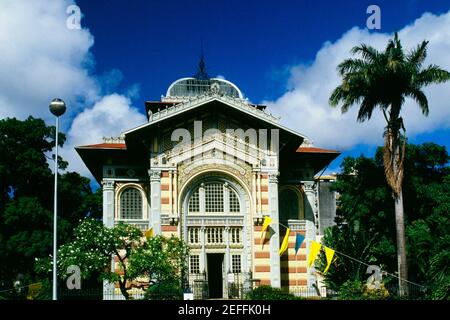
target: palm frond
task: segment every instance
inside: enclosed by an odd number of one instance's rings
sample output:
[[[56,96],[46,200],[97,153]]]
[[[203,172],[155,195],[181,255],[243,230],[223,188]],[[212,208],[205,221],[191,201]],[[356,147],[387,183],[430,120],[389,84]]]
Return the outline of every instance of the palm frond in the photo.
[[[423,91],[419,89],[415,88],[414,89],[407,93],[407,95],[414,99],[419,105],[420,108],[425,116],[428,116],[429,113],[428,102],[427,98]]]
[[[394,37],[394,41],[393,39],[396,48],[397,48],[402,51],[403,51],[402,48],[401,42],[399,36],[398,37],[398,32],[395,32]]]
[[[341,76],[345,76],[345,74],[349,73],[365,71],[370,65],[365,61],[361,59],[347,59],[338,65],[338,72],[339,72]]]
[[[426,86],[435,83],[442,83],[447,81],[450,80],[450,73],[447,71],[437,66],[432,64],[418,73],[417,78],[415,82],[415,85],[422,86]]]
[[[336,107],[343,98],[343,93],[342,86],[339,86],[335,88],[330,96],[329,100],[329,104],[333,107]]]
[[[388,57],[388,61],[392,66],[393,62],[397,62],[397,61],[401,63],[403,62],[405,57],[402,45],[397,33],[395,33],[394,39],[389,40],[387,47],[384,54]],[[396,67],[396,64],[393,66]]]
[[[423,69],[422,65],[426,58],[428,41],[424,41],[406,55],[397,32],[389,41],[384,51],[379,52],[374,47],[364,44],[352,48],[351,52],[359,57],[344,60],[337,68],[341,77],[342,82],[332,93],[329,99],[330,105],[336,106],[340,105],[342,113],[347,112],[354,104],[359,106],[357,120],[361,122],[370,119],[376,107],[380,107],[388,125],[386,135],[390,135],[398,147],[397,135],[404,128],[400,113],[406,97],[410,97],[417,102],[424,115],[428,115],[429,110],[427,98],[421,88],[433,83],[440,83],[450,80],[450,73],[433,64]]]
[[[402,63],[402,61],[398,59],[399,58],[393,56],[389,56],[387,60],[387,67],[395,72],[397,72]]]
[[[371,117],[375,106],[372,101],[368,98],[367,97],[363,99],[363,101],[360,106],[357,117],[357,121],[359,122],[363,122],[366,120],[370,120]]]
[[[407,57],[407,61],[413,65],[414,65],[419,68],[422,64],[427,56],[427,46],[429,42],[425,40],[409,53]]]
[[[359,54],[363,57],[362,58],[370,62],[376,61],[379,58],[380,54],[374,47],[366,45],[367,44],[361,44],[360,46],[356,46],[351,49],[351,53],[354,54]]]

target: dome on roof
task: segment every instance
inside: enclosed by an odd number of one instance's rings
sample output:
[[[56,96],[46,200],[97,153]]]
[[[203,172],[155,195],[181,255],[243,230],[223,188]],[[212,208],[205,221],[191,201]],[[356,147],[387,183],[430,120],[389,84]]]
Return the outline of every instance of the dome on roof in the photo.
[[[214,87],[218,87],[218,92],[225,95],[232,97],[243,99],[243,96],[241,92],[238,87],[229,81],[219,78],[212,78],[204,79],[191,77],[179,79],[173,82],[169,87],[166,94],[166,98],[173,97],[191,97],[198,96],[204,94],[209,91]]]

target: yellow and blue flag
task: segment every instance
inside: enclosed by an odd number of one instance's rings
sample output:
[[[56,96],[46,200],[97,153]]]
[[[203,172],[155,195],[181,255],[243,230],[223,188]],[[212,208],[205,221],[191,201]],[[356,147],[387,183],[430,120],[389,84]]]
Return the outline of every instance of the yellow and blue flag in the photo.
[[[297,232],[296,235],[295,250],[295,254],[296,256],[299,249],[301,246],[301,245],[305,238],[304,236]]]

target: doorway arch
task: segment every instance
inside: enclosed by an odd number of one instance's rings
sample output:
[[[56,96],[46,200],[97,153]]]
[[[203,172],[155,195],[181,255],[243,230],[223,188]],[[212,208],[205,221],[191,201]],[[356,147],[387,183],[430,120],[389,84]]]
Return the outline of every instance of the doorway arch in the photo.
[[[195,273],[203,274],[203,280],[208,280],[211,297],[217,297],[217,292],[222,291],[222,298],[227,296],[230,274],[236,274],[242,284],[251,269],[251,243],[252,235],[251,200],[249,192],[233,175],[220,171],[209,171],[198,174],[186,182],[180,193],[181,219],[182,236],[191,249],[188,263],[190,278],[196,278]],[[218,274],[223,275],[218,279]],[[217,269],[221,266],[221,270]]]

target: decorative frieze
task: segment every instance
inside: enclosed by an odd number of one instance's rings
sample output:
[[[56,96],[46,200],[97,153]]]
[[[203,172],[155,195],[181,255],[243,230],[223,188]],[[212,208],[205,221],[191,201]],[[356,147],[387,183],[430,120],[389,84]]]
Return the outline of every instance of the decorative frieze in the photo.
[[[204,164],[195,163],[195,162],[188,165],[183,164],[179,166],[178,182],[179,186],[182,186],[189,180],[194,176],[201,172],[206,172],[201,176],[204,178],[209,176],[214,177],[222,176],[228,178],[225,172],[228,172],[233,175],[238,177],[243,180],[249,189],[251,188],[252,174],[251,167],[243,162],[240,167],[236,164],[230,165],[214,163]]]
[[[268,177],[269,181],[269,183],[278,183],[278,179],[279,173],[270,173]]]
[[[114,190],[114,186],[115,182],[114,180],[102,180],[102,186],[103,190]]]
[[[264,119],[268,121],[278,123],[280,122],[280,118],[272,115],[251,105],[245,100],[239,98],[235,98],[221,94],[212,90],[210,90],[202,95],[195,97],[191,97],[184,99],[178,103],[174,104],[174,105],[158,111],[151,114],[149,118],[150,123],[170,117],[202,104],[205,104],[214,100],[218,100],[224,103],[231,105],[236,108],[245,112],[253,114],[260,118]]]
[[[103,137],[103,143],[112,144],[125,144],[124,136],[119,136],[121,137]]]
[[[149,170],[149,177],[151,182],[154,181],[160,181],[161,177],[161,171],[159,170]]]

